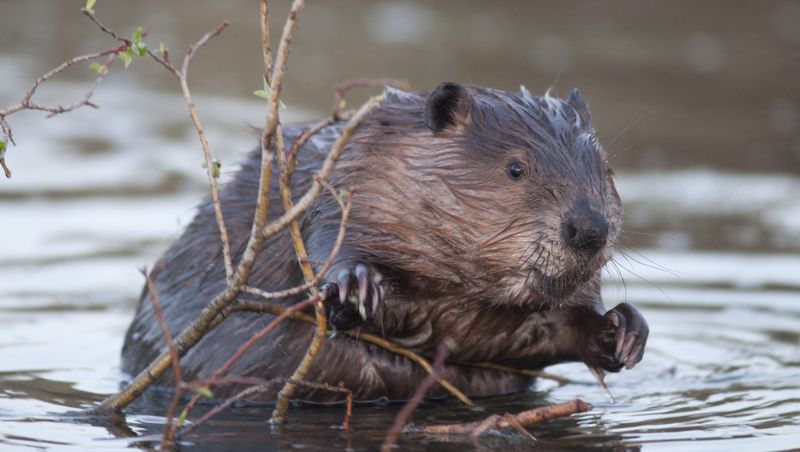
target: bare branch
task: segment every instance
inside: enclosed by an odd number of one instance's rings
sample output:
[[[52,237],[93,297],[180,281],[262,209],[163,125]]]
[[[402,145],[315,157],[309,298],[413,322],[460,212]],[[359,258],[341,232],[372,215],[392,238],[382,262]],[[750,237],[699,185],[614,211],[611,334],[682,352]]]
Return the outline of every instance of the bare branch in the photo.
[[[249,277],[262,242],[283,229],[303,212],[310,207],[321,191],[322,185],[315,180],[311,187],[289,211],[284,213],[278,220],[266,225],[250,238],[258,238],[250,241],[236,270],[233,284],[212,299],[209,303],[192,323],[182,331],[175,341],[179,356],[183,356],[192,347],[219,322],[219,315],[234,301]],[[170,356],[165,352],[158,356],[144,369],[120,392],[103,400],[100,410],[113,410],[125,407],[138,397],[159,377],[170,367]],[[382,100],[382,96],[377,96],[370,99],[356,112],[343,129],[342,133],[334,143],[320,170],[317,174],[322,179],[329,177],[343,149],[361,123]],[[451,387],[451,392],[459,390]],[[265,189],[262,185],[261,192]]]
[[[498,430],[512,428],[516,426],[529,427],[545,421],[567,416],[577,413],[589,411],[593,407],[580,399],[576,399],[569,402],[547,406],[525,411],[506,417],[495,415],[480,421],[464,423],[421,426],[411,426],[405,431],[435,434],[468,434],[472,436],[477,436],[489,430]]]
[[[333,144],[321,168],[316,174],[320,179],[327,180],[334,168],[342,151],[356,130],[366,118],[383,100],[383,95],[373,97],[360,107],[343,129],[340,135]],[[289,223],[295,220],[312,205],[322,190],[322,185],[315,179],[311,187],[298,201],[292,208],[277,219],[262,228],[261,235],[265,238],[271,237],[287,227]]]
[[[288,318],[294,313],[314,304],[321,300],[321,295],[317,294],[301,302],[297,303],[286,309],[263,328],[251,337],[243,344],[239,348],[228,360],[213,373],[210,379],[212,383],[217,379],[221,378],[254,344],[276,328],[281,323]],[[197,393],[189,402],[184,409],[184,413],[189,413],[200,399],[201,395]],[[174,435],[177,426],[170,432]]]
[[[129,39],[121,36],[103,24],[96,16],[87,11],[83,11],[83,14],[87,17],[103,32],[109,35],[116,40],[123,44],[125,48],[129,47],[133,42]],[[180,74],[178,70],[167,61],[166,56],[163,58],[156,53],[149,49],[148,49],[147,53],[152,58],[167,69],[171,73],[180,79]]]
[[[208,180],[211,191],[211,196],[216,220],[220,233],[220,237],[222,245],[224,264],[227,278],[230,279],[233,274],[233,269],[230,248],[230,241],[225,223],[220,200],[215,167],[216,163],[211,153],[204,129],[187,84],[186,78],[181,75],[180,80],[181,88],[187,105],[189,109],[192,121],[197,131],[203,150],[207,171]]]
[[[270,300],[292,296],[308,291],[311,287],[316,287],[322,279],[334,261],[344,240],[349,214],[352,207],[352,190],[348,190],[348,198],[345,204],[341,198],[328,183],[320,179],[321,183],[330,191],[339,204],[342,210],[342,216],[336,240],[328,257],[323,265],[312,280],[305,283],[299,286],[284,290],[272,292],[268,292],[254,287],[246,286],[241,291],[259,296],[266,300]]]
[[[397,345],[390,341],[366,332],[347,331],[343,333],[357,340],[373,344],[395,354],[405,357],[419,365],[429,374],[433,374],[433,368],[428,360],[416,353],[406,348]],[[278,305],[248,300],[239,300],[225,309],[215,321],[216,325],[225,319],[230,313],[243,311],[248,312],[260,312],[278,315],[284,312],[287,308]],[[472,401],[446,379],[438,378],[436,382],[446,389],[452,396],[469,406],[475,405]],[[290,318],[312,324],[316,323],[315,319],[307,314],[299,312],[291,313]]]
[[[376,79],[357,79],[344,82],[334,85],[334,101],[331,111],[331,115],[334,120],[340,119],[342,111],[345,105],[344,98],[347,92],[353,89],[372,87],[383,87],[388,86],[404,90],[410,89],[408,82],[401,80],[386,78],[380,78]]]
[[[141,268],[141,272],[145,279],[148,292],[157,320],[168,348],[168,351],[172,361],[172,366],[175,383],[175,392],[169,409],[167,415],[167,419],[163,431],[161,446],[161,450],[166,450],[167,446],[172,443],[173,433],[172,426],[177,407],[183,392],[183,379],[180,364],[180,360],[173,339],[165,322],[156,290],[152,281],[147,272],[146,268]]]
[[[209,40],[221,34],[230,23],[225,19],[217,28],[212,31],[207,33],[196,42],[190,46],[184,57],[180,73],[181,78],[186,79],[188,72],[188,68],[196,53],[200,48],[207,44]],[[157,59],[155,56],[152,57]]]
[[[293,174],[296,164],[296,160],[300,150],[312,136],[316,135],[319,131],[335,122],[335,118],[331,116],[320,121],[310,128],[303,131],[294,141],[288,152],[287,160],[288,172]]]
[[[106,56],[110,56],[105,65],[108,66],[115,55],[124,49],[124,47],[117,47],[99,52],[83,55],[69,59],[60,65],[39,77],[29,89],[21,101],[14,105],[6,108],[0,111],[0,117],[4,117],[21,110],[29,109],[32,110],[39,110],[57,114],[68,112],[85,105],[89,105],[97,109],[97,106],[89,101],[97,86],[105,78],[105,74],[100,73],[89,91],[84,96],[81,100],[69,105],[61,106],[53,106],[40,104],[32,102],[31,99],[40,85],[74,64],[94,60]]]
[[[200,39],[190,46],[184,57],[182,67],[178,70],[163,57],[148,49],[147,54],[178,78],[193,124],[197,131],[203,150],[208,177],[215,217],[218,227],[222,244],[223,257],[227,280],[230,282],[233,276],[233,267],[230,249],[230,242],[227,229],[225,225],[219,194],[215,164],[204,129],[189,89],[187,79],[189,67],[197,51],[206,44],[214,37],[219,35],[229,25],[229,21],[224,21],[213,30],[203,35]],[[127,47],[132,44],[131,40],[124,38],[106,26],[94,15],[84,10],[85,15],[103,31]]]
[[[123,46],[113,48],[68,59],[63,63],[40,76],[28,90],[20,102],[0,110],[0,139],[7,138],[10,143],[16,145],[11,128],[5,117],[23,110],[36,110],[50,113],[47,117],[72,111],[84,106],[99,108],[91,99],[100,83],[105,79],[108,67],[112,64],[116,54],[127,49]],[[108,57],[103,66],[106,70],[100,70],[92,85],[82,98],[70,104],[64,105],[51,105],[32,102],[32,97],[40,86],[45,82],[74,64],[93,60],[104,57]],[[5,161],[5,150],[0,155],[0,164],[7,178],[11,178],[11,172]]]
[[[439,344],[433,365],[433,372],[426,377],[419,385],[411,398],[398,413],[393,424],[387,433],[381,448],[381,452],[388,452],[396,444],[398,436],[402,431],[412,413],[421,402],[430,389],[443,374],[443,366],[449,352],[447,343],[443,342]]]
[[[263,60],[265,65],[264,78],[268,85],[271,86],[272,78],[271,74],[273,70],[272,51],[270,43],[269,20],[269,2],[266,0],[262,0],[260,3],[261,31]]]

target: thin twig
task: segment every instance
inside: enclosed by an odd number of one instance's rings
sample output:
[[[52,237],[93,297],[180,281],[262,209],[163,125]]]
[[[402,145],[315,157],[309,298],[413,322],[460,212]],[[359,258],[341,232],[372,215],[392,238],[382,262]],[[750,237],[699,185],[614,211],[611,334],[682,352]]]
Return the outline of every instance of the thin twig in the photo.
[[[97,86],[104,78],[103,73],[99,74],[91,88],[80,101],[64,106],[52,106],[35,103],[30,100],[40,85],[72,65],[83,62],[90,61],[107,56],[113,56],[120,52],[125,50],[125,47],[116,47],[102,51],[83,55],[69,59],[57,67],[52,69],[38,78],[29,89],[21,101],[14,105],[0,110],[0,117],[4,117],[21,110],[28,109],[45,111],[54,114],[58,114],[68,112],[85,105],[90,105],[96,108],[97,106],[89,101]]]
[[[312,280],[301,285],[291,288],[279,291],[269,292],[250,286],[245,286],[242,291],[248,293],[259,296],[266,300],[270,300],[287,297],[306,292],[311,288],[317,286],[332,265],[341,247],[345,237],[346,228],[352,206],[352,198],[353,190],[348,190],[348,197],[346,202],[342,201],[341,198],[328,183],[320,179],[320,183],[328,189],[339,204],[342,211],[342,215],[336,239],[328,258]]]
[[[93,14],[88,11],[84,10],[83,14],[89,19],[103,32],[107,34],[125,46],[125,48],[129,47],[133,42],[129,39],[121,36],[106,26]],[[166,53],[163,58],[155,52],[148,48],[147,53],[152,58],[160,64],[171,73],[177,77],[181,77],[179,72],[169,61]]]
[[[433,372],[426,377],[419,385],[411,398],[398,413],[383,442],[381,448],[381,452],[388,452],[396,444],[398,436],[402,431],[412,413],[422,401],[424,396],[429,392],[431,388],[442,376],[444,363],[449,352],[446,342],[442,342],[438,347],[433,366]]]
[[[213,385],[214,380],[221,378],[244,354],[248,350],[257,342],[273,330],[293,313],[301,310],[316,303],[321,299],[321,295],[317,294],[301,302],[295,304],[288,308],[282,313],[276,317],[263,328],[251,337],[243,344],[239,348],[228,360],[213,373],[210,379]],[[198,392],[189,402],[183,410],[187,414],[191,411],[202,396]],[[174,434],[178,426],[175,426],[171,433]]]
[[[341,133],[334,142],[321,168],[317,173],[320,179],[327,180],[334,168],[342,152],[357,129],[366,118],[383,100],[383,95],[371,97],[365,104],[363,104],[343,128]],[[290,210],[285,212],[278,218],[268,224],[262,229],[261,234],[265,239],[273,236],[287,227],[289,223],[297,219],[303,212],[309,208],[319,195],[323,187],[316,179],[309,189],[293,206]]]
[[[521,434],[526,437],[531,441],[537,441],[534,435],[529,432],[517,419],[513,414],[507,413],[503,416],[509,425]]]
[[[219,324],[219,316],[237,297],[250,275],[258,253],[260,242],[280,231],[312,205],[321,192],[322,185],[315,180],[310,188],[300,199],[289,212],[285,212],[279,219],[266,225],[257,234],[259,246],[255,246],[250,241],[235,273],[234,284],[215,296],[194,320],[174,339],[179,356],[183,356],[203,338],[212,327]],[[105,399],[98,408],[102,411],[118,410],[128,405],[140,395],[162,375],[170,366],[169,353],[163,352],[144,369],[124,388],[120,392]],[[367,101],[350,119],[343,129],[342,133],[334,143],[322,167],[317,173],[320,179],[327,180],[333,170],[340,154],[359,125],[382,101],[383,96],[376,96]]]
[[[141,268],[141,272],[145,279],[147,290],[160,328],[168,348],[169,353],[172,361],[173,377],[175,381],[175,391],[167,415],[167,419],[163,429],[161,445],[161,450],[166,450],[167,446],[171,444],[174,432],[173,429],[173,420],[181,397],[183,393],[183,378],[180,365],[180,360],[173,339],[165,322],[156,290],[152,281],[147,272],[146,268]]]
[[[411,89],[407,81],[387,78],[379,78],[377,79],[359,79],[351,80],[334,85],[334,100],[331,112],[331,117],[335,120],[340,119],[342,111],[345,105],[344,98],[347,92],[353,89],[372,87],[383,87],[388,86],[404,90]]]
[[[297,17],[304,6],[304,0],[295,0],[286,22],[278,49],[278,55],[272,71],[270,97],[270,115],[269,122],[276,130],[275,140],[280,168],[280,193],[286,213],[292,209],[291,182],[292,173],[288,171],[287,157],[278,115],[279,92],[285,72],[293,34],[297,25]],[[316,326],[314,335],[300,363],[279,393],[275,409],[270,422],[277,423],[283,422],[290,398],[295,393],[296,385],[292,381],[303,381],[318,353],[327,332],[327,319],[324,307],[320,299],[315,306]],[[292,220],[289,224],[290,233],[297,258],[302,270],[305,281],[309,283],[316,280],[316,275],[308,260],[307,251],[296,220]],[[268,9],[262,7],[262,28],[268,33]],[[270,67],[268,48],[263,47],[265,68]],[[311,287],[309,291],[313,296],[319,293],[317,287]],[[269,43],[262,41],[265,47]]]
[[[397,345],[390,341],[366,332],[346,331],[342,333],[354,339],[375,345],[395,354],[405,357],[419,365],[429,374],[433,373],[433,368],[428,360],[416,353],[406,348]],[[220,313],[220,318],[216,319],[217,325],[233,312],[260,312],[278,315],[288,309],[282,306],[255,301],[245,300],[238,300]],[[448,381],[440,377],[436,382],[446,389],[453,396],[466,405],[471,406],[475,403]],[[312,324],[316,323],[315,318],[304,313],[294,312],[290,318]]]
[[[191,46],[184,59],[181,71],[178,76],[181,88],[193,123],[196,129],[203,149],[215,218],[219,229],[227,280],[231,282],[233,275],[233,269],[228,232],[225,223],[220,199],[215,166],[215,160],[212,155],[200,117],[190,92],[187,81],[188,67],[197,50],[204,45],[213,37],[219,35],[229,24],[225,20],[221,25],[211,32],[205,34],[201,39]]]
[[[197,41],[190,46],[183,59],[181,70],[176,69],[164,56],[163,58],[149,48],[146,53],[171,73],[178,78],[193,124],[197,131],[203,150],[215,217],[220,233],[226,277],[230,283],[233,276],[233,268],[230,249],[230,242],[222,211],[216,175],[216,164],[209,147],[208,141],[197,110],[189,89],[187,80],[189,67],[197,51],[209,42],[213,38],[222,33],[229,24],[228,20],[223,22],[213,30],[205,34]],[[106,26],[94,15],[84,10],[85,15],[103,31],[127,47],[132,44],[131,40],[121,36]]]
[[[482,363],[468,364],[471,366],[507,372],[515,373],[526,376],[553,380],[563,384],[569,383],[572,381],[565,377],[544,371],[531,369],[520,369],[487,362],[480,362]]]
[[[318,122],[310,128],[303,131],[295,140],[289,150],[287,159],[288,163],[288,172],[293,173],[296,166],[296,162],[299,151],[311,137],[315,135],[324,128],[334,123],[335,119],[331,116]]]
[[[197,50],[224,30],[228,24],[226,20],[214,30],[206,34],[189,48],[181,70],[177,70],[164,58],[160,57],[154,52],[148,51],[149,55],[179,79],[184,96],[204,151],[217,224],[220,232],[227,276],[229,280],[233,274],[227,230],[224,223],[216,180],[214,176],[214,163],[197,110],[191,96],[186,79],[189,65]],[[233,286],[229,285],[224,291],[215,296],[192,323],[175,339],[175,346],[179,357],[183,356],[209,331],[209,327],[221,311],[236,298],[240,291],[238,285]],[[101,403],[100,410],[115,410],[123,408],[132,402],[160,377],[170,366],[169,353],[161,353],[120,392],[107,398]],[[102,30],[121,42],[131,42],[106,27],[92,15],[86,15]],[[242,272],[242,277],[246,281],[255,259],[253,258],[246,270]]]
[[[12,129],[6,118],[10,115],[23,110],[34,110],[48,112],[48,117],[72,111],[84,106],[88,106],[96,109],[100,107],[91,100],[97,88],[106,77],[108,69],[119,52],[126,50],[125,45],[98,52],[87,54],[71,58],[37,78],[28,90],[20,102],[0,110],[0,139],[7,139],[12,145],[16,145]],[[104,70],[100,70],[89,90],[84,94],[82,98],[70,104],[64,105],[51,105],[38,103],[31,100],[38,88],[45,82],[74,64],[94,60],[106,56],[107,60],[103,65]],[[7,179],[11,177],[11,171],[5,160],[5,152],[1,152],[0,157],[0,164]]]
[[[184,57],[180,73],[182,78],[186,79],[189,66],[195,55],[198,50],[208,43],[208,41],[222,33],[229,24],[230,21],[224,20],[219,26],[210,32],[207,33],[196,42],[190,46]]]
[[[516,422],[517,426],[528,427],[545,421],[567,416],[577,413],[589,411],[593,407],[580,399],[576,399],[569,402],[541,407],[521,412],[507,417],[495,415],[483,420],[465,423],[419,426],[411,426],[405,431],[438,434],[472,434],[477,431],[479,435],[489,430],[499,430],[513,427],[512,422]]]
[[[265,66],[264,77],[268,86],[271,86],[272,80],[273,61],[272,60],[272,52],[270,40],[269,17],[269,4],[268,0],[262,0],[260,3],[260,13],[261,23],[262,51],[263,61]]]
[[[245,286],[250,273],[264,241],[267,237],[261,232],[267,221],[270,200],[271,184],[273,171],[272,166],[274,155],[272,145],[273,137],[280,134],[278,112],[284,72],[292,35],[296,27],[298,5],[294,4],[287,19],[279,48],[278,63],[274,70],[270,44],[268,10],[268,0],[261,0],[260,10],[262,37],[262,51],[265,67],[264,80],[270,88],[270,94],[268,102],[268,111],[261,139],[261,168],[255,214],[250,235],[244,253],[235,273],[234,284],[238,286]],[[303,6],[302,1],[299,8]]]

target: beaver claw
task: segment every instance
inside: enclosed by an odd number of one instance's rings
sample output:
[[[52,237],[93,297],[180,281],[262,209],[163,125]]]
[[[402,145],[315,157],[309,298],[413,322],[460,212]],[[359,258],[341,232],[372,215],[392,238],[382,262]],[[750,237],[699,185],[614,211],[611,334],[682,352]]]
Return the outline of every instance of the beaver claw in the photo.
[[[354,269],[348,268],[341,270],[336,277],[334,282],[328,282],[321,287],[329,320],[335,330],[349,330],[361,324],[377,312],[379,305],[383,302],[384,291],[374,273],[365,264],[357,264]]]
[[[627,303],[621,303],[609,311],[603,316],[599,331],[595,331],[588,347],[591,353],[586,364],[594,365],[608,371],[617,372],[623,368],[630,369],[640,362],[643,356],[646,343],[649,333],[649,328],[644,318],[633,306]]]

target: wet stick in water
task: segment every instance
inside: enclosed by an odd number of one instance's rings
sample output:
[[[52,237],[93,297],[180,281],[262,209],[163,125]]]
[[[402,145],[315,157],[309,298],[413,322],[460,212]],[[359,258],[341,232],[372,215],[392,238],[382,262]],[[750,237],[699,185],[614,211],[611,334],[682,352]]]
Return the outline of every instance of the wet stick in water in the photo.
[[[521,427],[529,427],[545,421],[588,411],[593,407],[580,399],[576,399],[569,402],[541,407],[521,412],[516,414],[503,416],[494,415],[480,421],[452,424],[409,426],[406,430],[410,432],[418,432],[432,434],[464,434],[476,437],[490,430],[498,430]]]
[[[402,431],[412,413],[422,401],[423,397],[429,392],[431,388],[443,375],[446,372],[443,366],[448,354],[448,346],[446,342],[442,342],[439,346],[433,364],[433,372],[426,377],[420,384],[414,394],[411,398],[398,413],[393,424],[390,428],[381,447],[381,452],[388,452],[396,444],[398,436]]]

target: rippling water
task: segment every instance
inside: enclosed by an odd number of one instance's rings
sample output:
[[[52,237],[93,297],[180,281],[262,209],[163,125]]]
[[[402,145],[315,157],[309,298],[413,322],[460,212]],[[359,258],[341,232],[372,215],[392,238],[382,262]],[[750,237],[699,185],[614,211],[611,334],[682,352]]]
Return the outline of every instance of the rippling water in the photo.
[[[696,103],[698,88],[745,80],[746,68],[732,69],[730,61],[738,61],[725,27],[704,29],[702,23],[726,6],[696,14],[697,29],[687,35],[692,47],[684,60],[696,74],[679,83],[693,87],[692,96],[624,103],[620,111],[612,107],[603,93],[604,62],[596,62],[595,114],[610,131],[620,130],[649,109],[661,109],[656,122],[623,136],[624,147],[612,146],[619,171],[619,190],[626,203],[626,231],[620,252],[608,268],[604,296],[609,307],[624,299],[637,305],[651,324],[651,335],[644,361],[637,368],[606,378],[616,403],[611,403],[581,364],[559,365],[549,370],[576,380],[566,386],[540,380],[527,394],[481,401],[488,412],[501,414],[580,397],[594,405],[593,411],[532,428],[542,447],[635,448],[678,450],[779,450],[800,447],[800,178],[790,162],[772,166],[775,161],[791,162],[792,146],[798,146],[798,87],[784,66],[773,66],[771,82],[740,86],[743,95],[718,104],[735,116],[755,103],[753,95],[767,93],[774,129],[763,139],[746,126],[725,128],[711,120],[709,135],[688,129],[678,118],[709,119]],[[34,114],[11,117],[20,146],[8,152],[15,178],[0,183],[0,449],[123,449],[161,431],[167,401],[157,394],[136,403],[123,419],[95,418],[80,411],[116,390],[122,377],[118,368],[121,341],[143,282],[137,268],[152,264],[191,217],[194,204],[206,191],[200,151],[180,98],[167,82],[125,74],[110,79],[97,95],[102,111],[81,111],[49,121]],[[265,426],[269,408],[235,408],[185,438],[185,448],[202,445],[204,449],[319,447],[375,449],[397,412],[397,405],[356,407],[351,436],[338,431],[343,409],[292,409],[289,423],[274,431]],[[244,88],[238,95],[220,94],[213,87],[224,76],[211,70],[199,77],[197,101],[226,176],[255,140],[246,125],[262,123],[263,105]],[[386,3],[357,12],[367,18],[360,25],[381,47],[405,52],[442,22],[442,10],[415,3]],[[42,17],[33,5],[51,3],[10,1],[0,7],[0,22],[16,40],[0,49],[0,104],[9,104],[48,63],[24,52],[24,42],[53,42],[19,32],[7,11]],[[471,4],[452,18],[454,24],[484,26],[477,56],[458,50],[458,67],[478,67],[492,48],[509,59],[493,63],[514,68],[507,50],[517,35],[499,33],[496,25],[510,19],[509,30],[521,30],[521,23]],[[528,55],[563,65],[571,75],[583,72],[584,32],[575,30],[571,34],[529,38]],[[612,29],[627,17],[614,2],[602,16],[574,16],[577,24],[606,20],[605,38],[618,45],[592,47],[618,50],[616,64],[627,61],[655,86],[670,86],[652,68],[651,57],[614,40]],[[763,14],[751,16],[765,23],[760,43],[783,38],[777,58],[796,57],[800,40],[784,23],[800,16],[794,2],[767,2]],[[424,404],[413,416],[416,423],[462,421],[487,415],[450,402]],[[323,114],[328,101],[312,100],[328,88],[318,83],[283,114],[287,121]],[[400,442],[405,449],[463,450],[466,439],[409,435]],[[409,78],[415,86],[426,87],[428,78],[451,78],[441,67],[424,64],[416,72],[383,74]],[[69,78],[52,85],[48,95],[68,99],[80,95],[84,84]],[[529,446],[517,433],[485,437],[481,443],[490,447]],[[244,20],[248,6],[221,12],[205,5],[204,21],[212,25],[224,12]],[[761,169],[750,173],[724,159],[749,160],[753,149],[760,149],[765,162],[744,165]],[[503,85],[508,77],[476,72],[480,83]],[[209,59],[226,58],[236,41],[210,51]],[[58,59],[81,48],[36,49]],[[150,15],[153,22],[169,29],[170,15]],[[748,9],[743,7],[724,12],[735,23]],[[731,155],[718,158],[720,149],[732,142],[751,145],[729,148]],[[394,14],[410,18],[410,26],[387,20]],[[175,24],[177,37],[200,33]],[[300,27],[312,40],[325,32]],[[698,153],[691,143],[701,142],[710,154]],[[312,60],[322,58],[303,40]],[[692,135],[673,137],[659,127]],[[152,14],[132,7],[125,14]],[[548,14],[569,15],[569,6]],[[108,12],[118,21],[123,12]],[[68,20],[54,14],[50,21]]]

